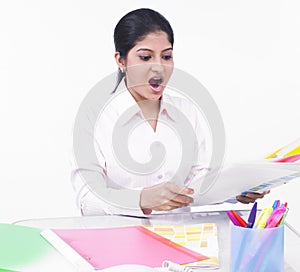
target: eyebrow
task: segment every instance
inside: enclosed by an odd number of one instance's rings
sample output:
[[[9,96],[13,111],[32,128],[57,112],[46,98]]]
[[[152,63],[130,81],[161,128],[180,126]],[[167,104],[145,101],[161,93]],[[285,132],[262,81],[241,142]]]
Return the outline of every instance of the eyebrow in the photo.
[[[141,48],[136,51],[137,52],[142,51],[146,51],[153,52],[153,50],[146,48]],[[168,51],[169,50],[173,50],[173,48],[171,47],[169,48],[167,48],[161,51],[162,52]]]

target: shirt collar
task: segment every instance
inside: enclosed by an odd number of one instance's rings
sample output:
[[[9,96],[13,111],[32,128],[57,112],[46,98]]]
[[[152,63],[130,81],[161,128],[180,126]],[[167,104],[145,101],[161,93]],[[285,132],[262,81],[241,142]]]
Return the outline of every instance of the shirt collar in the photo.
[[[171,119],[172,121],[176,121],[177,119],[177,110],[179,110],[178,108],[176,111],[173,99],[171,96],[165,93],[166,92],[168,91],[168,88],[166,88],[162,97],[160,107],[160,115],[165,115]]]
[[[113,105],[116,111],[119,116],[123,115],[126,113],[124,117],[122,116],[125,123],[126,122],[130,120],[133,116],[141,114],[141,110],[135,100],[131,94],[128,90],[125,83],[124,78],[123,78],[118,87],[116,91],[113,95],[112,100]]]
[[[126,123],[135,116],[142,118],[143,114],[140,108],[131,94],[128,90],[126,86],[124,78],[123,78],[120,83],[116,91],[113,95],[115,96],[113,102],[115,105],[119,116],[124,114],[126,111],[126,116],[123,117],[124,124]],[[175,108],[174,104],[173,97],[165,93],[169,89],[166,87],[162,96],[160,104],[160,111],[159,116],[167,116],[170,120],[174,121],[177,119],[178,109]]]

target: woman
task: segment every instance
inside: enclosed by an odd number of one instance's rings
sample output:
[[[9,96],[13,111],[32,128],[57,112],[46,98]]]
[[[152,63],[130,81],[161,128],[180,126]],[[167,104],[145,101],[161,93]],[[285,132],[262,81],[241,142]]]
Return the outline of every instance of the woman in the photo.
[[[167,19],[154,10],[142,8],[129,12],[117,24],[114,31],[115,59],[118,66],[118,80],[111,99],[102,111],[91,131],[97,157],[97,161],[88,160],[85,167],[76,166],[72,176],[75,189],[77,193],[78,201],[83,215],[102,214],[148,215],[154,212],[177,210],[188,206],[194,202],[194,190],[188,186],[202,179],[208,169],[210,156],[207,146],[207,139],[201,123],[200,113],[192,103],[183,97],[169,95],[166,86],[172,74],[174,66],[173,57],[173,46],[174,40],[173,31]],[[185,134],[190,136],[188,145],[193,149],[189,150],[189,158],[182,163],[181,156],[186,150],[180,150],[180,141],[174,137],[174,126],[179,125]],[[238,200],[245,203],[254,202],[256,198],[260,198],[264,195],[252,194],[245,196],[237,196]],[[185,164],[185,171],[176,171]],[[191,129],[193,133],[186,133]],[[149,154],[150,145],[152,149]]]

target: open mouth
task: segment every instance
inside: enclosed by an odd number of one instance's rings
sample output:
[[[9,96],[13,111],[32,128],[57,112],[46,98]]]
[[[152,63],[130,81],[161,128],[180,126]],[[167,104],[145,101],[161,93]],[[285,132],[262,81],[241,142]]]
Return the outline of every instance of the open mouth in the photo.
[[[160,77],[155,77],[151,78],[148,82],[151,88],[154,92],[158,92],[162,91],[163,87],[161,84],[163,83],[163,79]]]

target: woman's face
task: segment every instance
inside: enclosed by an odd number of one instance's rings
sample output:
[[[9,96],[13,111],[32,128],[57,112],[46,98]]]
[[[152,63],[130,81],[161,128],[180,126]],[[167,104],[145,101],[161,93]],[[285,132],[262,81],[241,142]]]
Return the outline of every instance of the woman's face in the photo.
[[[168,39],[167,33],[161,31],[148,34],[145,38],[137,43],[129,52],[125,61],[126,81],[127,87],[137,102],[144,100],[157,100],[161,97],[165,87],[172,73],[174,66],[172,52],[172,46]]]

